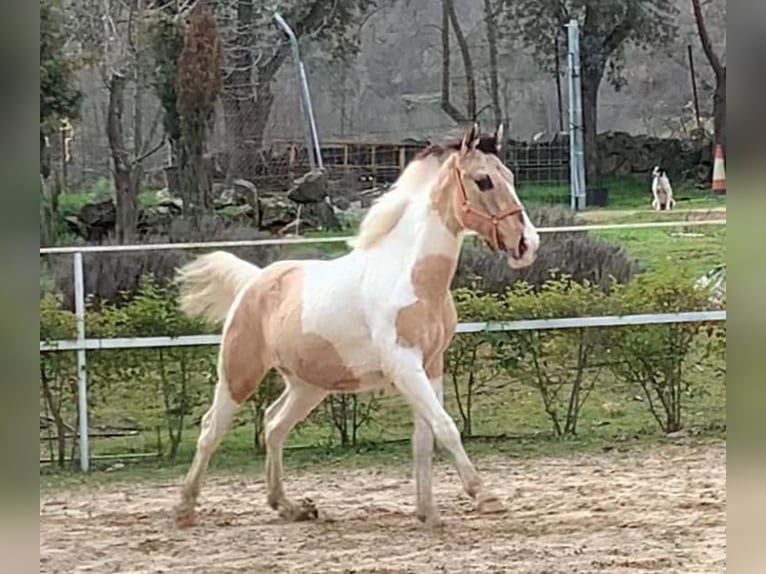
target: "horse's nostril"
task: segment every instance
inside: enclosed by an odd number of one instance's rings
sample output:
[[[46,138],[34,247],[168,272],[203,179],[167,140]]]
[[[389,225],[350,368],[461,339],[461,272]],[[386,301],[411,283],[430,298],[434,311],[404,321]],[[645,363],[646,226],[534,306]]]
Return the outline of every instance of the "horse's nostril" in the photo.
[[[524,238],[523,236],[519,241],[518,246],[518,256],[519,258],[523,257],[526,252],[528,249],[528,247]]]

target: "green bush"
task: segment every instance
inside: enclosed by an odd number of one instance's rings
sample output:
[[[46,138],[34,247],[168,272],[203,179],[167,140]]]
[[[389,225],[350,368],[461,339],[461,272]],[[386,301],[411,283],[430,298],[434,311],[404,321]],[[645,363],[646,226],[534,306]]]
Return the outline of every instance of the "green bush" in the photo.
[[[456,335],[445,357],[445,392],[466,437],[474,435],[477,427],[476,405],[489,402],[502,409],[509,390],[533,389],[556,437],[576,436],[580,414],[592,393],[600,385],[616,382],[632,396],[641,393],[651,413],[664,431],[672,432],[683,427],[684,401],[702,390],[699,373],[719,379],[725,345],[725,326],[719,324],[687,323],[600,328],[575,328],[529,331],[483,331]],[[216,377],[217,348],[211,346],[89,351],[88,355],[90,423],[95,432],[126,428],[139,429],[145,443],[132,442],[128,448],[155,447],[168,459],[177,456],[183,440],[209,406]],[[645,274],[626,285],[614,285],[606,291],[591,283],[579,283],[564,275],[535,288],[520,282],[501,293],[486,293],[466,288],[454,290],[455,301],[460,322],[504,321],[599,315],[687,311],[712,308],[707,293],[683,276]],[[86,319],[87,337],[177,336],[211,332],[211,327],[185,317],[178,307],[176,291],[144,276],[135,295],[107,304],[88,303]],[[77,384],[75,352],[57,352],[40,354],[41,408],[41,440],[47,427],[51,431],[50,446],[52,457],[62,464],[77,453]],[[384,424],[381,412],[383,400],[337,396],[328,401],[310,422],[324,436],[335,433],[341,445],[354,445],[369,424]],[[40,302],[40,334],[42,340],[72,339],[76,332],[74,315],[63,307],[60,297],[45,295]],[[234,424],[253,424],[253,443],[257,449],[262,443],[263,413],[283,389],[279,376],[273,373],[264,381]],[[119,452],[124,453],[126,446],[122,441]]]
[[[692,386],[689,374],[692,366],[712,373],[722,361],[709,362],[710,357],[725,351],[725,325],[699,322],[690,322],[618,327],[608,332],[608,343],[611,354],[611,369],[618,378],[627,384],[639,387],[646,398],[649,410],[663,431],[669,433],[681,430],[683,426],[683,399],[698,391]],[[628,285],[618,288],[610,299],[611,312],[619,314],[636,313],[673,313],[686,311],[711,309],[719,305],[712,302],[708,290],[697,287],[679,275],[643,275]]]

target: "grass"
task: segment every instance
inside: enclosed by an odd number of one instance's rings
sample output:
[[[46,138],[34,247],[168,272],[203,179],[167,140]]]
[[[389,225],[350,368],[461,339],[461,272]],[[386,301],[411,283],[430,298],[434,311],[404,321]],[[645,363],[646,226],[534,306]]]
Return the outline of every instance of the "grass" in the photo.
[[[661,269],[669,267],[680,267],[685,274],[691,277],[698,277],[726,260],[726,229],[722,226],[689,228],[689,235],[677,235],[684,229],[638,229],[594,231],[593,233],[610,241],[621,244],[630,256],[638,260],[643,269]]]
[[[622,177],[603,181],[600,185],[608,191],[608,205],[603,208],[589,206],[588,210],[599,209],[617,210],[650,208],[651,199],[650,182],[644,178],[632,177]],[[529,203],[548,204],[560,204],[569,205],[570,199],[570,187],[568,182],[557,184],[544,184],[530,183],[518,185],[518,191],[522,201]],[[674,197],[677,202],[677,209],[693,209],[725,206],[725,198],[714,195],[708,191],[698,189],[688,182],[679,180],[674,187]]]

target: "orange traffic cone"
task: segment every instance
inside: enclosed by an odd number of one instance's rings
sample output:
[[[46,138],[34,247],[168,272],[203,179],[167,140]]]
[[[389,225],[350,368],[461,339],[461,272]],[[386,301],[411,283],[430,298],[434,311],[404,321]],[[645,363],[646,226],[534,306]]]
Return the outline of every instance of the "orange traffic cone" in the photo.
[[[723,151],[723,147],[718,143],[715,148],[712,188],[713,193],[720,194],[726,194],[726,181]]]

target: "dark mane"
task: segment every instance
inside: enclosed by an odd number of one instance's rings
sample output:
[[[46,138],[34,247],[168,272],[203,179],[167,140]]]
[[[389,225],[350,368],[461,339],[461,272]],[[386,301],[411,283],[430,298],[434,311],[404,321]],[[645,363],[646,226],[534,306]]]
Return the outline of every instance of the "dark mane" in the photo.
[[[418,153],[415,157],[417,159],[423,159],[430,156],[439,155],[449,152],[458,151],[460,148],[462,140],[458,139],[452,139],[437,143],[432,143]],[[483,153],[497,155],[496,144],[496,139],[494,135],[489,135],[480,137],[477,149]]]

